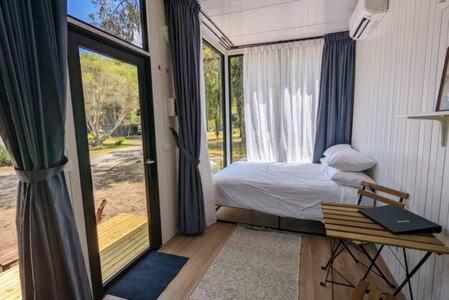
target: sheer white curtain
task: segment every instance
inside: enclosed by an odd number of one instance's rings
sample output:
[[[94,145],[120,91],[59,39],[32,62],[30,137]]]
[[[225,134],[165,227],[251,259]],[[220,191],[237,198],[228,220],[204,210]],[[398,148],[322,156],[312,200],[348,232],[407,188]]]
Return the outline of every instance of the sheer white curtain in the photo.
[[[319,94],[322,54],[324,42],[322,39],[274,45],[247,49],[244,54],[244,106],[247,146],[247,156],[249,161],[307,163],[312,161],[316,118]]]
[[[212,224],[216,222],[217,218],[216,216],[213,180],[212,175],[208,150],[206,118],[205,84],[204,80],[203,63],[203,53],[201,50],[200,65],[200,84],[201,106],[201,121],[202,119],[201,128],[201,139],[200,160],[199,169],[200,171],[203,189],[204,203],[205,217],[207,226]],[[200,49],[203,49],[202,44]]]

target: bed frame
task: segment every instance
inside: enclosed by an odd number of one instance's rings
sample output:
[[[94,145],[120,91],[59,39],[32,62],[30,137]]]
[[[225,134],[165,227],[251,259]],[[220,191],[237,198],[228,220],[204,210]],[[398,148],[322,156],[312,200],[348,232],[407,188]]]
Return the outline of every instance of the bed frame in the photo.
[[[226,223],[241,224],[264,227],[284,231],[309,234],[320,235],[325,236],[324,224],[321,221],[298,219],[287,217],[282,217],[259,212],[254,210],[232,207],[216,206],[217,217],[217,221]]]

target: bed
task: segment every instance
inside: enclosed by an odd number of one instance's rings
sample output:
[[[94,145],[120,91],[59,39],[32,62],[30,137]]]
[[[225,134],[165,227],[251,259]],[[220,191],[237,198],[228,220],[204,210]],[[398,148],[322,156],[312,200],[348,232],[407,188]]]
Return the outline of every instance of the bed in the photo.
[[[321,201],[353,204],[357,203],[357,188],[342,186],[332,181],[321,164],[302,164],[268,163],[236,162],[214,176],[215,201],[217,206],[248,209],[276,216],[307,220],[322,220],[322,214],[320,206]]]

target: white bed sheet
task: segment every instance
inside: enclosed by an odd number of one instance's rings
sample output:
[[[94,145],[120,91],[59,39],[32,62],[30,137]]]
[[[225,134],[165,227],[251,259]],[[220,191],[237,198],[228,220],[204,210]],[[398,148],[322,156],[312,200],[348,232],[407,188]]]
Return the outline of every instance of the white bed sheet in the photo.
[[[320,205],[322,201],[353,204],[357,203],[357,189],[339,185],[332,181],[321,164],[300,164],[235,162],[214,176],[215,200],[217,205],[229,207],[250,209],[279,216],[313,220],[322,220],[322,215]]]

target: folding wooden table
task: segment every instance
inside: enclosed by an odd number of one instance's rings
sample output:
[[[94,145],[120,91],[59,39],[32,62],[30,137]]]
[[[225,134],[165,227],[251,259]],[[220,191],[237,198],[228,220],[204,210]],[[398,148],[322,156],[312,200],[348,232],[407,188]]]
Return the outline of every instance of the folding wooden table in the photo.
[[[321,204],[323,215],[323,221],[325,228],[326,236],[332,237],[331,244],[331,257],[330,264],[327,269],[326,279],[324,283],[331,282],[333,287],[334,281],[328,280],[329,276],[333,277],[333,260],[334,254],[338,252],[340,243],[335,243],[334,240],[346,240],[370,243],[380,245],[374,257],[368,257],[370,261],[363,279],[365,279],[373,267],[378,267],[375,263],[385,245],[403,248],[404,253],[406,278],[402,281],[396,289],[393,295],[397,295],[408,282],[412,300],[413,296],[410,281],[413,276],[433,253],[440,254],[449,254],[449,249],[438,239],[432,234],[394,234],[360,213],[359,209],[364,206],[329,203],[324,202]],[[427,252],[424,256],[410,272],[405,253],[405,249],[413,249]]]

